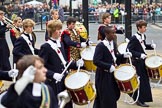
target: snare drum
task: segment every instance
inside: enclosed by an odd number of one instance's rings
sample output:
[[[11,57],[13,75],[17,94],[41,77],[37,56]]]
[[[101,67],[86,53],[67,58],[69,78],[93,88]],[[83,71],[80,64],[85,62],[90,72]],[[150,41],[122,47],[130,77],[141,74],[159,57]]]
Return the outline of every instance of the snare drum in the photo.
[[[72,99],[74,103],[79,105],[83,105],[87,104],[93,100],[94,100],[96,92],[95,94],[95,91],[93,87],[92,88],[92,83],[90,83],[90,76],[85,72],[71,72],[65,79],[65,85],[71,95]]]
[[[1,94],[3,90],[2,89],[2,88],[4,85],[3,81],[1,79],[0,82],[0,94]]]
[[[154,55],[151,56],[147,58],[146,57],[145,63],[148,75],[151,79],[160,79],[162,76],[162,57],[158,55],[156,56],[152,56]]]
[[[128,43],[126,42],[122,42],[124,43],[119,44],[118,48],[118,52],[121,54],[123,54],[127,51],[126,50]]]
[[[137,77],[135,68],[133,67],[129,64],[122,64],[118,66],[114,72],[114,76],[118,85],[119,88],[122,92],[127,93],[132,93],[137,90],[137,89],[139,86],[138,80]]]
[[[96,67],[93,63],[93,57],[95,52],[96,44],[92,44],[92,45],[87,47],[81,51],[81,57],[83,58],[84,62],[85,69],[89,71],[95,71],[96,69]]]

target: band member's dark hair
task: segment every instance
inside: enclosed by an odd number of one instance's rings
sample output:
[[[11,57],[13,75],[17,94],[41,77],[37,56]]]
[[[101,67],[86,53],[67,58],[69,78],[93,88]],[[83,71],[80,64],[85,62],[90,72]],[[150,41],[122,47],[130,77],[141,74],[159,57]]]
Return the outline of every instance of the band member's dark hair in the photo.
[[[141,26],[146,26],[147,28],[147,22],[143,20],[138,20],[136,23],[136,25],[137,29],[143,27]]]
[[[104,28],[104,32],[108,34],[112,31],[113,28],[114,30],[114,27],[112,26],[108,26]]]
[[[31,55],[26,55],[22,57],[17,63],[16,67],[19,71],[18,79],[22,77],[24,71],[31,65],[35,66],[35,61],[37,60],[43,63],[44,65],[44,63],[43,59],[37,56]]]
[[[69,17],[67,20],[67,25],[71,24],[72,23],[76,23],[76,19],[72,17]]]

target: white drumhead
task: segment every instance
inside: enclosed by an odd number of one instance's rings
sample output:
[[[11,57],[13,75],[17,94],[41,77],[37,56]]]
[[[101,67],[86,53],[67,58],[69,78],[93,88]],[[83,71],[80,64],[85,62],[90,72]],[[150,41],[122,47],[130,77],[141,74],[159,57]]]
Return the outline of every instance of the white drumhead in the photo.
[[[81,52],[81,57],[85,60],[93,60],[93,58],[96,46],[90,46],[86,48]]]
[[[125,43],[121,43],[118,47],[118,50],[120,54],[124,54],[126,51],[126,50],[128,43],[126,41]]]
[[[156,68],[160,66],[161,64],[162,66],[162,57],[158,56],[152,56],[148,57],[145,61],[146,66],[147,66],[151,68]]]
[[[136,72],[134,68],[132,66],[126,65],[124,66],[119,67],[121,68],[116,69],[114,74],[116,79],[120,80],[121,81],[129,80],[130,79],[134,76]]]
[[[65,83],[66,87],[72,89],[78,89],[86,85],[89,80],[90,80],[90,77],[87,73],[83,72],[77,72],[73,74],[67,77],[66,76]]]

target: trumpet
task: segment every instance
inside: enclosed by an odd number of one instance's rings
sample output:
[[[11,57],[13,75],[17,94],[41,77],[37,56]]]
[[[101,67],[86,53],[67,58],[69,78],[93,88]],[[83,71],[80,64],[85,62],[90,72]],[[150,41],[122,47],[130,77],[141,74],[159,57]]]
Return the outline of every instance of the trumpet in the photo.
[[[13,21],[12,21],[6,17],[1,18],[3,19],[4,23],[10,26],[12,28],[10,29],[15,28],[16,28],[13,23]]]

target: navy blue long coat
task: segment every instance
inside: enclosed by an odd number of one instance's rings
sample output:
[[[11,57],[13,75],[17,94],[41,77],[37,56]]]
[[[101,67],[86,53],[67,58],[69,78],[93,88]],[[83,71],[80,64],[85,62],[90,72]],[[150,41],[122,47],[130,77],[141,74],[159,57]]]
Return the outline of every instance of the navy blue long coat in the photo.
[[[152,96],[150,84],[149,79],[146,68],[145,64],[145,60],[144,59],[140,59],[142,53],[146,54],[142,47],[140,42],[139,41],[136,37],[135,35],[130,38],[130,42],[128,44],[128,48],[129,50],[132,54],[132,64],[135,66],[136,70],[138,76],[140,76],[140,90],[139,88],[140,92],[138,101],[139,100],[141,102],[151,102],[153,101]],[[153,49],[150,44],[146,44],[146,41],[145,40],[143,41],[146,47],[146,49],[151,49],[149,50]],[[135,100],[137,95],[137,91],[136,91],[134,96],[133,99]],[[146,35],[145,38],[146,40]]]
[[[63,78],[61,81],[61,82],[56,83],[56,81],[53,77],[54,74],[57,73],[62,73],[63,69],[64,71],[64,66],[61,61],[58,55],[55,50],[53,50],[51,46],[47,43],[46,43],[42,45],[40,51],[39,56],[44,59],[45,65],[45,66],[49,71],[47,73],[47,79],[46,83],[50,85],[53,89],[56,94],[57,97],[57,94],[65,90],[66,89],[64,84],[64,80],[66,76],[65,74]],[[61,47],[59,48],[62,53],[64,58],[65,58],[65,53],[63,43],[61,43]],[[75,61],[74,63],[73,61],[69,68],[77,69]],[[72,104],[68,104],[64,107],[67,108],[72,108]],[[55,43],[57,42],[52,40],[50,41],[53,41]]]
[[[11,69],[11,66],[9,60],[10,52],[6,39],[6,37],[5,32],[9,29],[6,28],[6,24],[2,25],[1,24],[0,22],[0,70],[2,70],[7,71]]]
[[[95,79],[95,85],[97,94],[96,99],[95,99],[93,108],[117,108],[117,100],[119,99],[120,95],[120,91],[114,77],[114,74],[109,72],[111,65],[115,64],[114,63],[114,61],[110,51],[108,49],[103,43],[104,42],[100,42],[96,47],[94,56],[93,61],[94,63],[97,67]],[[117,54],[117,51],[115,43],[114,44],[114,51],[115,55],[117,58],[117,64],[120,64],[120,60],[122,60],[123,56],[124,55]]]

